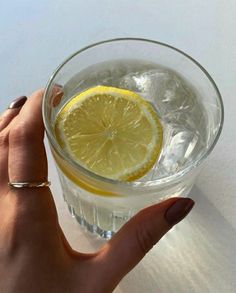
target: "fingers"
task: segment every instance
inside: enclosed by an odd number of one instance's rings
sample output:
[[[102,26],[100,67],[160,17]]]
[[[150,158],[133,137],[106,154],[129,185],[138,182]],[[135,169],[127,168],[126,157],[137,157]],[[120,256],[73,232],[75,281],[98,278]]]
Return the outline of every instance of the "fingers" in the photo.
[[[43,141],[44,137],[44,128],[42,118],[42,104],[43,90],[39,90],[30,96],[18,115],[10,124],[9,137],[8,173],[10,182],[43,182],[47,180],[47,159]],[[12,208],[13,206],[15,217],[19,217],[18,224],[21,222],[30,224],[35,222],[46,223],[53,223],[54,227],[58,224],[57,219],[57,215],[54,202],[49,188],[22,188],[18,189],[12,189],[8,196]],[[28,227],[27,227],[28,232],[32,230]],[[23,229],[27,228],[23,224]],[[45,226],[45,231],[47,230]]]
[[[9,134],[8,174],[10,182],[43,182],[47,180],[47,160],[43,141],[44,137],[44,128],[42,118],[42,106],[43,90],[39,90],[31,95],[25,103],[16,117],[9,123]],[[14,226],[12,234],[19,245],[25,243],[35,246],[39,245],[43,241],[48,241],[50,235],[55,238],[53,235],[60,235],[59,227],[55,205],[49,188],[23,188],[17,189],[13,188],[8,192],[2,205],[2,211],[4,206],[7,206],[6,213],[11,220],[11,225]],[[4,214],[1,211],[0,215]]]
[[[41,110],[43,91],[43,89],[32,94],[25,104],[22,108],[20,113],[12,123],[9,135],[9,162],[8,166],[9,170],[9,180],[12,182],[21,182],[28,181],[26,182],[45,181],[47,178],[47,161],[43,142],[44,134],[44,128],[42,118]]]
[[[9,106],[7,110],[1,115],[0,120],[0,131],[2,131],[11,121],[19,112],[21,108],[24,104],[26,102],[27,98],[26,96],[21,96],[13,101]]]
[[[1,115],[0,120],[0,184],[1,188],[3,188],[7,187],[8,177],[8,149],[9,127],[8,127],[11,121],[17,116],[20,111],[21,108],[26,101],[28,99],[24,96],[18,98],[12,102],[7,110]]]
[[[174,225],[184,218],[191,210],[194,204],[193,200],[186,198],[172,198],[151,207],[145,209],[140,212],[125,225],[123,227],[104,247],[97,256],[98,263],[102,264],[104,270],[100,273],[105,275],[100,277],[107,279],[107,275],[111,281],[110,284],[117,284],[145,255],[169,230]],[[115,288],[108,288],[111,290]]]

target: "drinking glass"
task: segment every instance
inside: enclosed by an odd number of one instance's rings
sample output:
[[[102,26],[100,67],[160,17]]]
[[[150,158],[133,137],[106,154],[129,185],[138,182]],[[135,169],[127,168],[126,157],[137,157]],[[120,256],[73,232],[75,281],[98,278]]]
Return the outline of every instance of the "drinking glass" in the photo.
[[[54,72],[47,84],[43,101],[43,117],[47,135],[53,156],[55,160],[61,184],[64,199],[73,217],[88,230],[105,238],[110,238],[127,220],[144,207],[157,203],[169,197],[180,196],[186,196],[190,191],[203,163],[212,151],[220,135],[223,122],[223,104],[219,90],[208,72],[196,61],[185,53],[169,45],[150,40],[131,38],[120,38],[96,43],[80,50],[64,61]],[[56,139],[54,131],[55,120],[58,113],[67,102],[74,96],[90,87],[98,85],[114,86],[139,91],[131,82],[138,79],[146,84],[141,84],[143,91],[139,94],[151,103],[157,111],[163,126],[164,140],[162,151],[158,162],[146,176],[133,182],[123,182],[102,177],[86,169],[73,159],[61,148]],[[96,64],[106,64],[109,77],[105,79],[96,72]],[[140,72],[131,68],[129,64],[139,64],[139,60],[148,65],[145,73],[146,64]],[[179,95],[175,102],[167,103],[170,98],[169,86]],[[188,111],[194,111],[192,115],[199,126],[197,130],[190,124]],[[184,151],[179,142],[192,141]],[[127,61],[126,70],[119,65],[119,60]],[[168,125],[170,119],[174,119],[174,131]],[[122,84],[119,76],[125,76],[127,82]],[[179,84],[179,80],[185,80],[189,87]],[[85,72],[90,77],[89,82],[84,81]],[[193,139],[194,135],[199,135],[201,143]],[[144,85],[149,87],[146,94]],[[158,64],[158,70],[152,64]],[[162,105],[158,98],[162,96]],[[110,68],[109,63],[113,66],[118,68]],[[186,108],[184,98],[188,103]],[[164,166],[164,172],[159,166]],[[195,108],[198,100],[198,108]],[[179,156],[176,160],[176,153]]]

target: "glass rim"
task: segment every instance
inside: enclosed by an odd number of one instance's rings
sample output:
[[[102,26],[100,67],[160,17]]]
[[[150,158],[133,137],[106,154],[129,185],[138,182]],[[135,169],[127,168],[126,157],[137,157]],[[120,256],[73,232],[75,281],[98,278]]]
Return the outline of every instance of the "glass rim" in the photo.
[[[98,42],[93,43],[80,49],[72,54],[68,57],[56,68],[47,82],[43,97],[42,112],[43,120],[47,136],[50,142],[63,159],[69,162],[73,167],[86,175],[91,177],[96,180],[123,188],[134,188],[136,189],[168,184],[179,179],[188,173],[193,170],[203,162],[210,154],[214,148],[219,138],[222,131],[224,119],[224,108],[221,94],[215,82],[211,76],[205,68],[197,61],[192,57],[183,51],[165,43],[153,40],[143,38],[127,37],[122,38],[117,38],[109,39]],[[53,81],[62,68],[70,61],[76,56],[85,51],[92,48],[108,43],[114,43],[121,41],[129,41],[150,43],[164,47],[172,50],[182,55],[188,59],[203,72],[210,82],[216,92],[220,107],[221,120],[215,136],[210,146],[193,164],[188,166],[182,170],[177,172],[174,174],[162,177],[151,181],[143,182],[136,181],[132,182],[125,182],[111,179],[101,176],[90,171],[74,161],[60,148],[58,148],[58,145],[47,123],[47,118],[45,117],[46,99],[50,87]]]

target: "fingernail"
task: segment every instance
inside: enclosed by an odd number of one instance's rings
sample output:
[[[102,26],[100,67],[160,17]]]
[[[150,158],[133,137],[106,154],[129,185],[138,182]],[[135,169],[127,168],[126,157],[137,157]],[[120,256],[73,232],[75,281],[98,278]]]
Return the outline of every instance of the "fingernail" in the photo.
[[[180,198],[175,202],[166,210],[165,214],[165,218],[168,223],[172,226],[176,224],[186,217],[189,212],[190,212],[194,205],[194,201],[192,199],[188,198]]]
[[[26,96],[22,96],[18,98],[17,98],[11,102],[8,108],[9,109],[19,108],[23,106],[27,99],[27,98]]]
[[[63,86],[57,83],[56,83],[53,85],[59,88],[63,88]]]

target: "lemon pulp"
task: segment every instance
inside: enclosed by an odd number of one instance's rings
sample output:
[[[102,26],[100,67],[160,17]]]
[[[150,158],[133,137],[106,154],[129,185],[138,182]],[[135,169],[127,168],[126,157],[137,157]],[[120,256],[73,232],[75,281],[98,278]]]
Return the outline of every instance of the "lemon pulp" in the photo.
[[[148,172],[157,160],[161,151],[163,133],[161,124],[157,115],[152,106],[137,94],[131,91],[112,87],[100,86],[96,86],[85,91],[73,97],[61,110],[57,115],[55,123],[55,133],[57,140],[60,145],[69,155],[72,159],[87,169],[98,175],[108,178],[125,181],[131,181],[141,177]]]

